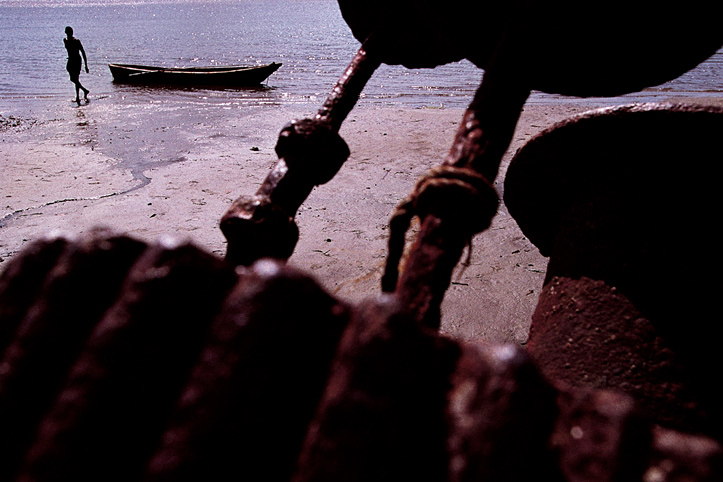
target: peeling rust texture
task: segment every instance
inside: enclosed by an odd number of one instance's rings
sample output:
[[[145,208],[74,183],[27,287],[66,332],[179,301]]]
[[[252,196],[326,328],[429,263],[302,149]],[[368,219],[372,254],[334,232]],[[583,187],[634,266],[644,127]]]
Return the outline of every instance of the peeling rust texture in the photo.
[[[351,307],[325,292],[311,277],[268,259],[239,270],[188,243],[144,243],[124,236],[96,233],[82,239],[41,240],[10,261],[0,279],[0,328],[7,322],[15,327],[0,355],[1,444],[13,453],[0,466],[0,479],[18,482],[50,482],[60,480],[127,482],[188,482],[202,480],[328,481],[353,480],[397,481],[410,479],[437,482],[543,480],[553,482],[671,480],[706,482],[722,480],[723,452],[717,439],[657,426],[656,413],[642,413],[631,395],[605,390],[551,384],[527,351],[518,346],[459,341],[419,324],[394,295],[384,295]],[[32,279],[39,288],[27,298],[13,296]]]

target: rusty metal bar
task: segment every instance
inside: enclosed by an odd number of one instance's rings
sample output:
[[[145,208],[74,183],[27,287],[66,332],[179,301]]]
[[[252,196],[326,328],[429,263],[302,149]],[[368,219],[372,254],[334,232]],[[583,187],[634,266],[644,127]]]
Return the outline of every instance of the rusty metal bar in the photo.
[[[283,128],[279,135],[276,150],[279,160],[262,184],[254,196],[243,196],[236,200],[221,220],[220,227],[228,242],[226,260],[235,265],[248,265],[263,257],[286,259],[291,255],[298,239],[298,229],[294,221],[296,212],[315,186],[328,182],[338,171],[349,156],[349,149],[337,132],[356,103],[364,87],[380,64],[378,60],[369,56],[363,44],[314,118],[294,121]]]
[[[342,75],[333,88],[330,94],[316,115],[314,119],[330,126],[333,130],[338,132],[343,122],[354,107],[366,84],[376,70],[380,66],[380,62],[367,54],[366,47],[371,40],[367,40],[364,45],[360,48]]]
[[[488,71],[464,116],[452,146],[442,168],[432,172],[428,178],[419,183],[411,197],[401,207],[402,212],[411,209],[422,221],[422,226],[406,260],[406,266],[397,283],[396,274],[398,263],[400,233],[392,231],[390,239],[390,255],[383,285],[385,291],[394,291],[401,304],[411,311],[418,322],[435,329],[439,327],[441,303],[463,251],[474,235],[486,229],[497,211],[498,197],[492,185],[497,174],[502,157],[509,145],[518,119],[530,90],[506,76],[492,74]],[[410,218],[408,214],[397,213],[402,217]]]

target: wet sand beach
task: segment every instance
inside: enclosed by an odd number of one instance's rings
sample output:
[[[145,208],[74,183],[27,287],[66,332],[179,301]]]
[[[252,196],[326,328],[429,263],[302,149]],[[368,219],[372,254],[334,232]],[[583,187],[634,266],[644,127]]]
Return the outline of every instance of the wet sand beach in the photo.
[[[126,133],[109,135],[109,129],[124,130],[97,122],[91,110],[93,99],[87,109],[70,107],[44,119],[30,116],[0,117],[0,161],[3,167],[0,176],[0,269],[28,243],[57,230],[78,235],[100,225],[149,241],[165,235],[191,239],[195,244],[222,257],[226,243],[218,227],[219,220],[234,199],[243,194],[253,194],[277,159],[274,149],[278,132],[287,121],[314,113],[314,104],[258,110],[235,123],[221,125],[199,122],[179,126],[158,122],[152,131],[125,127]],[[389,218],[395,207],[411,190],[419,176],[443,160],[463,113],[462,109],[356,108],[340,131],[353,153],[334,180],[315,189],[296,215],[301,238],[289,263],[315,276],[321,284],[341,298],[355,302],[379,292],[379,281],[385,260]],[[525,343],[530,317],[543,282],[547,261],[522,234],[502,204],[491,228],[474,239],[470,267],[456,275],[443,306],[443,330],[464,339],[477,338]],[[526,107],[497,181],[498,190],[509,158],[526,140],[554,123],[594,107],[587,103],[528,104]],[[151,151],[170,143],[155,162],[140,168],[123,160],[124,152]]]

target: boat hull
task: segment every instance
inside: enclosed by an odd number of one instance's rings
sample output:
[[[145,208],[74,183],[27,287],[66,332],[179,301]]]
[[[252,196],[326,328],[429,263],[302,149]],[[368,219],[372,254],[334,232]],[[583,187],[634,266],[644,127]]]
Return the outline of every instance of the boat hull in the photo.
[[[240,66],[218,67],[164,68],[160,67],[124,64],[109,64],[109,68],[113,77],[114,82],[135,84],[152,85],[193,86],[214,86],[235,87],[254,86],[262,83],[281,66],[279,62],[266,65],[247,67]]]

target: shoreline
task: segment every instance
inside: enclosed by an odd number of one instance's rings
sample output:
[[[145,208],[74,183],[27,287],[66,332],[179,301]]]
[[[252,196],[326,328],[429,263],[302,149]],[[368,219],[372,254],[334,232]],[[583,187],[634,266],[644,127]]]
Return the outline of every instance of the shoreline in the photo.
[[[114,156],[123,137],[110,131],[102,116],[89,109],[68,109],[61,121],[1,123],[0,160],[4,165],[0,181],[0,268],[27,243],[56,230],[78,235],[100,225],[148,241],[167,235],[189,239],[202,248],[223,257],[226,245],[217,223],[236,197],[254,193],[277,159],[274,149],[279,130],[290,120],[314,113],[319,106],[308,104],[262,110],[223,126],[197,124],[149,131],[125,132],[126,151],[147,149],[138,141],[147,133],[158,144],[171,137],[183,140],[175,152],[163,156],[141,170],[148,181],[144,186],[131,164]],[[342,299],[355,303],[377,293],[386,253],[388,219],[398,203],[409,194],[417,179],[444,159],[464,109],[416,109],[390,107],[354,109],[340,131],[352,154],[337,176],[325,185],[315,188],[296,216],[301,238],[289,263],[314,276],[326,289]],[[471,265],[456,275],[444,301],[442,330],[462,339],[484,338],[492,341],[525,343],[531,315],[544,279],[547,261],[523,235],[502,205],[490,229],[474,238]],[[498,189],[511,155],[533,135],[564,119],[595,108],[589,102],[526,105],[495,185]],[[672,101],[723,104],[721,98],[681,99]]]

